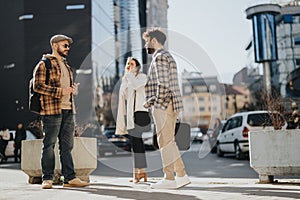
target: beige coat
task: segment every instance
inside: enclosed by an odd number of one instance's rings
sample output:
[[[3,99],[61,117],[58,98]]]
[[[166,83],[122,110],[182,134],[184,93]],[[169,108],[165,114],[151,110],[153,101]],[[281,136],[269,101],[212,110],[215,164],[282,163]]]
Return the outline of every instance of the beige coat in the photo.
[[[0,136],[1,136],[3,140],[10,140],[10,133],[8,129],[0,131]]]
[[[145,101],[145,86],[147,79],[146,75],[142,73],[140,73],[136,76],[132,73],[129,72],[123,77],[119,92],[119,98],[117,118],[116,127],[116,134],[127,134],[127,130],[133,129],[134,127],[134,111],[147,111],[147,109],[145,109],[143,105]],[[134,94],[136,90],[135,109],[134,106]],[[126,115],[126,119],[125,121],[125,117]]]

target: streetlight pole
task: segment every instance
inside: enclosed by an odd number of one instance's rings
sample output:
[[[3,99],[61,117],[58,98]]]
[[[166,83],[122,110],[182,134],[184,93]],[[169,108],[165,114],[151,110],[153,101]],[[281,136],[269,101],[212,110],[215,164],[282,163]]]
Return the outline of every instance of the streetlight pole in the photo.
[[[271,79],[270,66],[270,62],[268,61],[264,62],[263,61],[264,73],[265,83],[265,87],[268,97],[269,98],[271,94]]]

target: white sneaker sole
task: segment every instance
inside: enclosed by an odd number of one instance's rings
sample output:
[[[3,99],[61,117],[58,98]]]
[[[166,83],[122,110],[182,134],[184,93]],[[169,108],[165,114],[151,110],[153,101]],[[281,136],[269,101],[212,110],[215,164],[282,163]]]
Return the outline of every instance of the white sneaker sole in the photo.
[[[187,185],[191,184],[191,181],[189,181],[189,182],[182,184],[178,186],[177,185],[177,189],[178,189]]]

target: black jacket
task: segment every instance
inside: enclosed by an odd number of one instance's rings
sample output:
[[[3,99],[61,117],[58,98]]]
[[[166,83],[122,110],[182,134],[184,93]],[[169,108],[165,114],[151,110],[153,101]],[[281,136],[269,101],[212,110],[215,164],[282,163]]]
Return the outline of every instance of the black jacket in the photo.
[[[17,142],[21,142],[22,140],[26,140],[26,129],[22,128],[23,129],[17,129],[16,132],[14,141],[17,143]]]

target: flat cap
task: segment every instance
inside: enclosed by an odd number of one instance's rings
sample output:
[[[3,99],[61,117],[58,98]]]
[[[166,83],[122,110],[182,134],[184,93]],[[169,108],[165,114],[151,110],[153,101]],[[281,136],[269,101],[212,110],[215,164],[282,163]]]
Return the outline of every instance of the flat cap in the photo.
[[[53,45],[51,44],[56,43],[64,40],[68,40],[69,44],[73,43],[73,42],[72,38],[69,37],[65,35],[59,34],[52,36],[50,40],[50,44]]]

